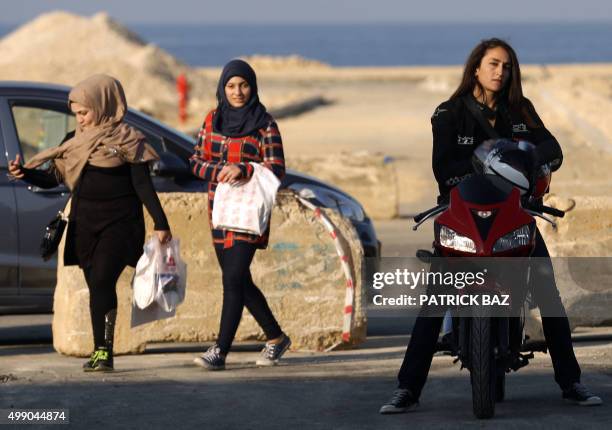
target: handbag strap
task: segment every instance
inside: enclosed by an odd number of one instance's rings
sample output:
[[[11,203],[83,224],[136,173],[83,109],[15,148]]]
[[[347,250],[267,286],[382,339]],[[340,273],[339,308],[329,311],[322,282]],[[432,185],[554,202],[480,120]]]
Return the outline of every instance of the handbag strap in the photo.
[[[492,139],[498,139],[501,137],[487,119],[485,119],[480,107],[477,104],[473,97],[469,95],[462,97],[464,103],[474,118],[484,130],[488,136]]]

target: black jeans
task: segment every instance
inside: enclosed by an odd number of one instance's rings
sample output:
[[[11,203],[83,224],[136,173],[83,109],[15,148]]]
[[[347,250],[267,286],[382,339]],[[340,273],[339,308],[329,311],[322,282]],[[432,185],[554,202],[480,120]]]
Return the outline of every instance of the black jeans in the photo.
[[[248,243],[240,242],[234,244],[231,248],[223,249],[222,245],[215,246],[216,253],[222,272],[223,294],[223,302],[219,334],[217,342],[222,354],[228,354],[241,318],[244,305],[248,309],[263,330],[268,340],[282,336],[282,331],[270,309],[264,296],[253,282],[250,270],[250,266],[256,251],[256,246]]]
[[[419,398],[427,377],[436,348],[437,341],[443,319],[439,312],[435,313],[425,307],[420,312],[413,329],[411,338],[401,367],[398,375],[399,387],[409,389],[415,398]],[[555,380],[562,389],[569,388],[575,382],[580,382],[581,370],[575,357],[572,344],[569,322],[566,316],[542,316],[542,322],[544,335],[550,353],[555,375]],[[565,315],[565,310],[562,303],[555,283],[552,263],[548,265],[537,265],[541,270],[531,272],[530,289],[536,304],[540,305],[541,315]],[[536,244],[532,257],[550,257],[547,248],[539,231],[536,231]],[[425,316],[434,314],[437,316]]]

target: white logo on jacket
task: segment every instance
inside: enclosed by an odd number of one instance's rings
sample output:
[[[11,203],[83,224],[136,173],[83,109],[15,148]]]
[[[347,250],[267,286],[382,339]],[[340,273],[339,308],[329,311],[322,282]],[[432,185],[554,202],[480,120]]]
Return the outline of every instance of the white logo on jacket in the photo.
[[[470,136],[462,136],[458,135],[457,144],[462,145],[473,145],[474,143],[474,138]]]
[[[441,113],[448,111],[447,109],[439,108],[438,106],[432,116],[432,118],[436,118]]]
[[[514,133],[527,132],[528,130],[526,124],[522,123],[518,124],[513,124],[512,128],[512,132]]]

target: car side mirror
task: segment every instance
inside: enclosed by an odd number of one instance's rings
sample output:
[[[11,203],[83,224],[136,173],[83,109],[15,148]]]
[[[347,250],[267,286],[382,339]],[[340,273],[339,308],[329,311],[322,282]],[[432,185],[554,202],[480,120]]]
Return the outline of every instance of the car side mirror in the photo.
[[[181,176],[185,176],[190,174],[189,166],[186,160],[184,160],[172,152],[163,151],[158,154],[160,159],[151,163],[151,167],[152,173],[156,176],[164,177]]]

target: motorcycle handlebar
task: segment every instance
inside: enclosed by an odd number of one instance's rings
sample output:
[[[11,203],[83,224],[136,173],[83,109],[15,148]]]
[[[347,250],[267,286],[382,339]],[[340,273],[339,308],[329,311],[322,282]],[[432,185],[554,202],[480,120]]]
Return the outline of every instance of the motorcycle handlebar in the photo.
[[[414,216],[413,219],[416,223],[418,223],[432,213],[438,211],[438,210],[447,205],[439,205],[437,206],[429,209],[425,211]]]
[[[536,212],[548,214],[560,218],[564,218],[565,212],[561,210],[543,205],[538,205],[532,204],[527,208]],[[442,208],[448,206],[445,204],[441,204],[427,210],[418,214],[413,217],[414,222],[419,223],[433,213],[438,211]]]
[[[548,214],[556,217],[563,218],[565,214],[565,212],[555,208],[542,205],[532,205],[528,208],[537,212]]]

